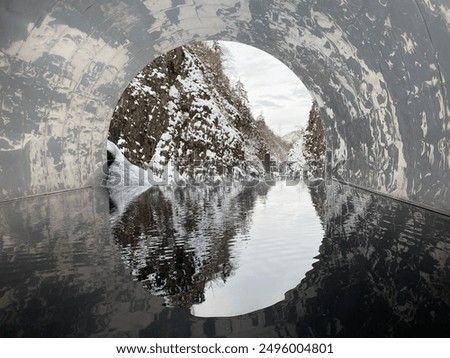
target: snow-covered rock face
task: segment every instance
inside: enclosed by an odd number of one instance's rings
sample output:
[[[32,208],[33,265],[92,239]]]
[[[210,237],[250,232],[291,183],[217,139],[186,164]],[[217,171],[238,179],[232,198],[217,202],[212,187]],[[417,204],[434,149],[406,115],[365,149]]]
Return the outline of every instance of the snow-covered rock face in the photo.
[[[254,0],[210,2],[187,0],[176,1],[112,0],[65,2],[44,1],[37,3],[20,0],[0,3],[1,22],[0,55],[1,92],[0,111],[0,201],[91,185],[94,174],[105,163],[105,145],[111,114],[121,93],[137,72],[158,55],[195,39],[220,39],[241,41],[269,52],[290,66],[313,93],[321,108],[327,131],[328,148],[333,152],[335,164],[344,169],[343,179],[364,187],[441,211],[450,213],[449,166],[450,159],[449,84],[450,70],[449,21],[450,5],[448,0],[424,0],[396,2],[365,0],[356,1],[300,0]]]
[[[109,140],[116,144],[125,157],[134,164],[152,169],[156,173],[162,172],[168,163],[173,162],[182,174],[193,178],[196,172],[202,168],[209,174],[231,175],[233,166],[247,167],[246,162],[260,168],[256,176],[264,172],[262,161],[266,153],[270,153],[272,161],[285,162],[289,145],[279,137],[266,125],[264,116],[253,117],[247,97],[247,93],[242,83],[233,85],[224,69],[225,56],[218,42],[196,42],[175,49],[159,57],[143,69],[131,82],[119,100],[114,112],[109,131]]]
[[[152,185],[149,180],[149,172],[143,169],[133,165],[126,159],[114,143],[108,141],[107,145],[108,155],[111,161],[109,164],[109,174],[105,179],[103,185],[108,188],[111,210],[110,221],[113,227],[120,219],[130,203],[146,191],[150,189]]]
[[[157,172],[163,169],[169,160],[180,162],[187,162],[195,160],[210,161],[218,165],[225,165],[244,159],[243,146],[245,137],[235,119],[243,116],[237,108],[240,100],[233,101],[230,97],[236,97],[225,76],[218,76],[211,67],[213,61],[207,56],[216,57],[220,63],[220,54],[204,43],[175,49],[157,59],[140,72],[131,82],[120,99],[114,112],[109,134],[109,139],[117,144],[127,158],[132,162],[140,166],[146,166],[152,160],[152,168]],[[201,56],[205,51],[209,54]]]

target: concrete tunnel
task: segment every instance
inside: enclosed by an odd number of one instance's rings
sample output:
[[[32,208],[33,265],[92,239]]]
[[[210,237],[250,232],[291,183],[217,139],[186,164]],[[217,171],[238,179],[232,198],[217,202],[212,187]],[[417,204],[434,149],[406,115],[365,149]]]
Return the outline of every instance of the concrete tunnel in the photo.
[[[237,41],[262,49],[288,65],[303,82],[320,105],[326,129],[327,149],[335,170],[343,180],[356,186],[446,214],[450,214],[450,142],[449,101],[450,83],[450,0],[339,0],[223,0],[216,2],[193,0],[62,0],[0,0],[0,202],[99,185],[98,176],[106,159],[106,142],[111,115],[122,92],[137,72],[159,55],[194,40],[220,40]]]

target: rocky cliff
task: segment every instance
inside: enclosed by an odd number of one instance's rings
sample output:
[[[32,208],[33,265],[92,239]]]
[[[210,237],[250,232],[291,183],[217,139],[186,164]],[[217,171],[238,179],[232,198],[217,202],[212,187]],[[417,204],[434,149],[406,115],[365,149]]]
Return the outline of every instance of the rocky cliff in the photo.
[[[177,162],[209,162],[219,166],[234,164],[243,160],[259,161],[267,151],[271,151],[271,143],[275,143],[274,134],[252,116],[242,88],[233,87],[224,72],[221,47],[217,44],[196,43],[173,50],[158,58],[142,70],[130,84],[119,101],[114,113],[110,128],[109,140],[115,143],[128,159],[134,164],[159,171],[170,160]],[[279,160],[285,160],[288,147],[282,147],[277,143],[276,155]]]

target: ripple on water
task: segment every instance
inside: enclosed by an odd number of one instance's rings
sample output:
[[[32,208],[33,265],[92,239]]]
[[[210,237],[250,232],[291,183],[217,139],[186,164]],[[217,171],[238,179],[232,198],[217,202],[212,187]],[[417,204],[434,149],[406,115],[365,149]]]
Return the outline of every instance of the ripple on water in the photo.
[[[146,281],[146,288],[155,294],[164,296],[169,305],[190,307],[193,314],[199,316],[233,316],[250,312],[269,306],[283,299],[286,291],[296,286],[312,266],[323,236],[323,230],[307,187],[286,187],[282,182],[271,188],[264,185],[254,188],[187,188],[182,191],[163,188],[143,196],[126,212],[115,235],[118,242],[130,241],[126,234],[140,227],[140,239],[132,238],[133,244],[128,251],[127,261],[132,268],[135,275]]]

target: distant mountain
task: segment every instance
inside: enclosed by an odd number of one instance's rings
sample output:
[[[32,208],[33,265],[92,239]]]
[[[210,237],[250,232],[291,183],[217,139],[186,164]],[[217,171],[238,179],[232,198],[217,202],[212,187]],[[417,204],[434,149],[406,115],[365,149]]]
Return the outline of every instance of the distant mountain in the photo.
[[[282,140],[292,146],[294,143],[303,138],[304,132],[303,128],[299,130],[293,131],[283,136],[282,135]]]
[[[270,153],[271,159],[280,162],[285,162],[288,158],[288,152],[291,146],[279,136],[277,135],[268,127],[262,114],[257,117],[256,126],[258,130],[258,134],[261,138],[265,152]]]

